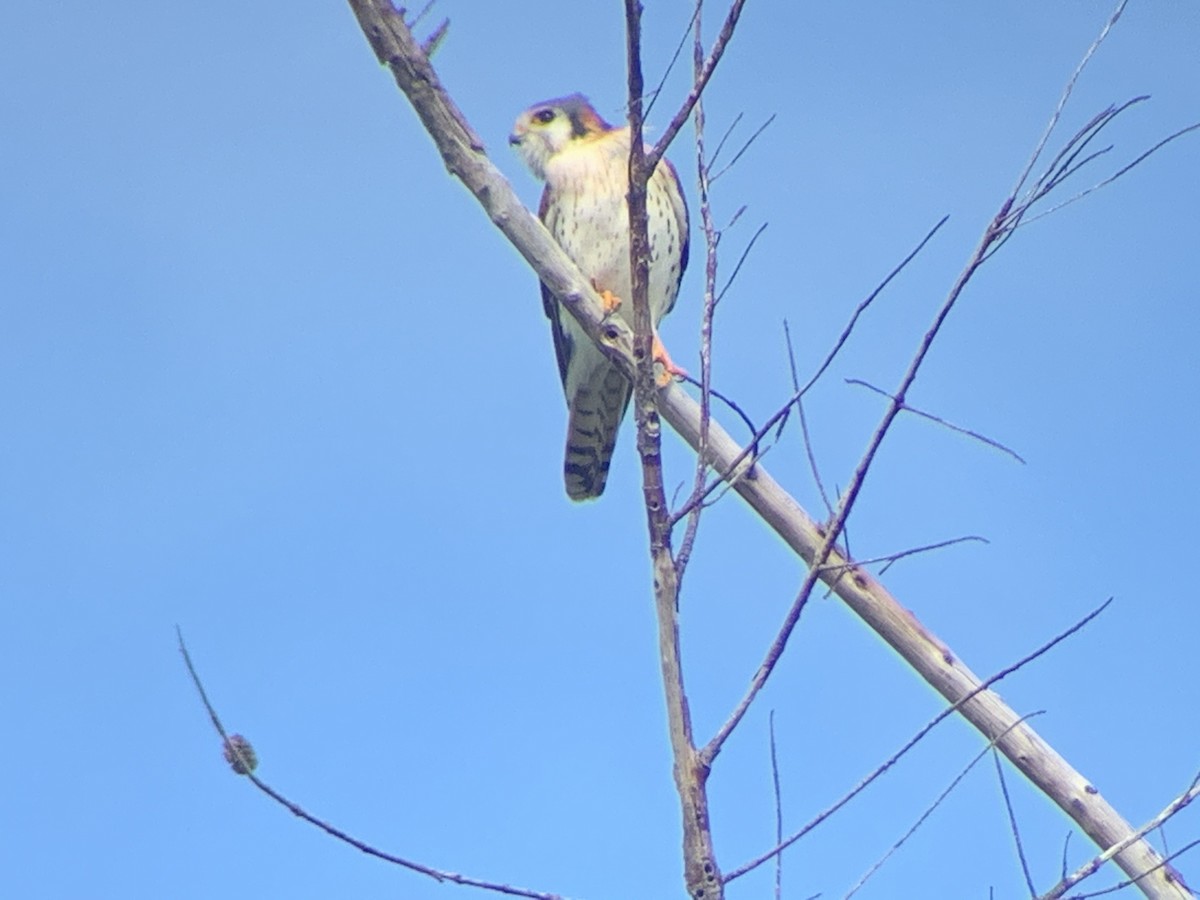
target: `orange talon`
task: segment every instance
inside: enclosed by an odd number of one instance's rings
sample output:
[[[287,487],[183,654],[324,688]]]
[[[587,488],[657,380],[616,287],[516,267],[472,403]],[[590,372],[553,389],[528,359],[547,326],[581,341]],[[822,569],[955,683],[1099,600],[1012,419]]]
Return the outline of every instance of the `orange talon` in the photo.
[[[660,388],[668,385],[676,376],[687,376],[686,371],[674,363],[656,332],[653,337],[652,352],[652,359],[662,366],[662,372],[657,375],[656,380]]]
[[[599,292],[599,293],[606,316],[610,316],[618,310],[622,304],[622,300],[610,291],[606,289]]]

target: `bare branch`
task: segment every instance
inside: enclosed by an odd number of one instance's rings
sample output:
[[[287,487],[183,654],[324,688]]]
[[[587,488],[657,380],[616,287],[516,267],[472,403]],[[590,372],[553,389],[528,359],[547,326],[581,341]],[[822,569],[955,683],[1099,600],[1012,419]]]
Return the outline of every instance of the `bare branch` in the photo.
[[[737,416],[746,427],[750,436],[758,435],[759,430],[747,412],[735,401],[723,393],[710,386],[707,391],[711,398],[721,401],[733,414]],[[689,384],[700,389],[703,396],[704,388],[703,381],[694,378],[686,374],[681,374],[676,377],[682,382]],[[702,467],[703,471],[707,471],[707,467]]]
[[[658,99],[661,95],[667,79],[672,71],[695,24],[699,20],[702,8],[702,0],[697,0],[692,16],[682,33],[679,41],[655,89],[649,96],[643,114],[643,118],[648,117]]]
[[[628,210],[634,339],[633,350],[638,363],[634,384],[634,409],[637,428],[637,446],[642,465],[643,495],[648,527],[661,669],[673,762],[673,772],[681,809],[685,881],[690,897],[723,900],[723,889],[709,826],[707,788],[708,766],[698,757],[693,740],[690,714],[684,685],[677,615],[679,581],[671,546],[671,521],[663,484],[661,457],[661,429],[652,350],[653,325],[648,300],[650,248],[647,219],[647,184],[659,161],[647,157],[643,141],[641,37],[641,0],[625,0],[630,138]]]
[[[719,141],[713,153],[711,158],[707,161],[706,170],[710,170],[719,157],[726,143],[731,136],[736,127],[743,117],[744,113],[739,112],[734,118]]]
[[[1064,201],[1041,212],[1036,215],[1025,218],[1019,225],[1026,225],[1045,217],[1075,202],[1112,183],[1138,165],[1154,153],[1176,139],[1200,128],[1200,121],[1182,128],[1161,140],[1110,176]]]
[[[1102,29],[1099,35],[1089,47],[1066,84],[1045,131],[1039,140],[1028,162],[1022,171],[1009,197],[1015,198],[1019,194],[1045,148],[1051,135],[1059,122],[1076,84],[1088,63],[1104,41],[1122,14],[1129,0],[1120,0],[1116,8]]]
[[[727,873],[724,879],[729,882],[751,871],[789,847],[850,802],[867,787],[891,768],[935,727],[955,712],[960,711],[978,696],[984,696],[990,687],[1049,651],[1058,644],[1080,630],[1112,603],[1111,598],[1064,631],[1021,659],[978,684],[973,691],[939,713],[928,722],[894,754],[833,804],[821,812],[800,829],[765,853]],[[1001,738],[1011,735],[1024,725],[1024,717],[1017,717],[988,742],[999,746]]]
[[[903,406],[904,396],[913,382],[941,327],[969,279],[981,263],[982,257],[993,239],[994,226],[989,228],[976,251],[938,312],[901,381],[900,387],[871,438],[846,490],[841,496],[837,510],[831,522],[821,533],[820,542],[800,590],[741,701],[704,749],[705,758],[710,762],[716,757],[725,741],[740,722],[776,667],[816,583],[823,575],[823,567],[835,552],[836,544],[882,442]],[[913,257],[911,255],[885,280],[884,284]],[[843,341],[853,326],[853,318],[850,327],[844,332]],[[835,586],[841,577],[840,573],[834,581]],[[836,565],[843,566],[847,564],[844,560]],[[939,223],[926,239],[937,230]],[[832,353],[825,364],[832,360]]]
[[[731,286],[736,278],[748,256],[761,234],[765,231],[767,224],[763,223],[756,231],[747,244],[739,258],[729,278],[721,289],[716,298],[715,303],[719,303]]]
[[[882,562],[886,564],[880,568],[880,575],[894,564],[900,560],[908,557],[941,549],[961,543],[972,542],[990,543],[987,539],[980,536],[968,535],[908,549],[894,553],[855,561],[854,566],[866,566]]]
[[[234,756],[237,763],[235,771],[244,776],[258,789],[301,819],[315,826],[336,839],[357,849],[365,854],[427,876],[441,882],[450,882],[506,895],[544,900],[565,900],[560,895],[532,890],[473,878],[456,873],[436,869],[380,850],[354,837],[309,813],[265,783],[253,771],[254,767],[244,754],[240,741],[227,733],[206,693],[186,646],[181,632],[177,625],[178,644],[188,672],[215,729],[222,739],[222,745],[226,753]]]
[[[758,137],[771,125],[776,118],[776,114],[772,114],[749,138],[738,151],[729,163],[711,177],[710,181],[714,182],[724,174],[730,170],[747,151]]]
[[[788,321],[784,318],[783,325],[788,357],[793,396],[797,396],[796,407],[801,426],[801,430],[806,456],[818,491],[826,510],[827,515],[832,516],[833,508],[820,474],[804,408],[803,399],[799,397],[800,388],[794,350]],[[786,419],[779,422],[781,431]]]
[[[713,320],[717,301],[715,287],[718,263],[717,249],[719,237],[714,225],[710,203],[708,171],[705,161],[705,115],[702,94],[694,108],[694,122],[697,178],[701,224],[705,239],[705,281],[700,333],[700,426],[699,443],[691,497],[703,492],[707,470],[706,464],[708,432],[711,419],[711,400],[714,395],[720,397],[712,388],[711,381]],[[681,581],[697,537],[703,504],[697,504],[691,509],[676,561],[677,578]],[[699,79],[703,68],[702,14],[703,0],[697,0],[692,22],[693,32],[693,77]],[[748,423],[748,418],[733,401],[724,401]],[[678,522],[678,517],[671,517],[672,528]],[[751,423],[750,432],[755,430]]]
[[[903,406],[904,410],[915,415],[936,423],[948,429],[967,436],[1002,452],[1010,456],[1022,464],[1026,464],[1026,460],[1013,450],[1005,445],[978,432],[952,423],[940,417],[914,407],[905,402]],[[858,379],[846,379],[846,384],[860,386],[895,401],[895,397],[887,392],[865,381]]]
[[[795,397],[803,396],[820,378],[832,363],[848,340],[858,320],[882,292],[924,248],[948,220],[949,216],[943,216],[926,234],[922,239],[856,307],[847,324],[822,363],[804,386],[796,391]]]
[[[846,900],[859,891],[866,883],[903,845],[946,799],[981,759],[990,752],[994,753],[995,741],[992,741],[969,762],[899,840],[897,840],[881,858],[875,862],[860,879],[845,895]],[[1022,722],[1041,713],[1032,713],[1022,718]],[[1014,727],[1021,723],[1015,723]]]

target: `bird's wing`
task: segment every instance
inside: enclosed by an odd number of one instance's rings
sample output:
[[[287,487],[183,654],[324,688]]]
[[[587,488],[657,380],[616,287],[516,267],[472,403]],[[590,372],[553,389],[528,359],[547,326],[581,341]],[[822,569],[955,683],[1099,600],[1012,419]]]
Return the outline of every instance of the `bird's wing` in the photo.
[[[690,220],[685,196],[676,169],[664,156],[656,169],[654,177],[664,179],[680,239],[680,260],[678,277],[675,284],[675,292],[668,307],[663,314],[669,313],[674,305],[677,294],[689,261],[690,247]]]
[[[561,379],[565,390],[567,383],[567,373],[573,350],[573,337],[565,331],[562,324],[563,308],[557,299],[543,281],[540,285],[544,311],[550,322],[556,358]],[[550,220],[553,214],[550,203],[550,189],[548,185],[543,191],[539,207],[539,218],[553,234],[554,230],[554,222]]]

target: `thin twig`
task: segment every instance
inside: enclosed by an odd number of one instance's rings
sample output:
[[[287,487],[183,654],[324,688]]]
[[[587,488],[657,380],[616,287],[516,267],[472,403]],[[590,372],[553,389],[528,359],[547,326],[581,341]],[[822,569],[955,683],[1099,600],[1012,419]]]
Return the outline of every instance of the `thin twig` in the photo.
[[[707,387],[711,398],[719,400],[732,412],[737,416],[748,429],[748,433],[752,437],[758,434],[759,430],[747,412],[734,400],[711,386]],[[676,376],[681,382],[693,385],[703,392],[704,388],[704,382],[684,373]]]
[[[1173,853],[1166,854],[1154,865],[1143,872],[1136,878],[1129,878],[1123,879],[1108,887],[1085,893],[1073,894],[1065,900],[1087,900],[1120,892],[1127,888],[1140,886],[1141,879],[1168,866],[1171,861],[1177,858],[1196,846],[1200,846],[1200,839],[1192,841]],[[1189,900],[1195,896],[1183,881],[1176,871],[1171,870],[1170,876],[1172,881],[1188,892],[1187,896]]]
[[[866,883],[903,845],[946,799],[968,774],[989,752],[993,752],[997,742],[1003,735],[995,738],[968,763],[900,839],[896,841],[882,857],[874,863],[860,879],[845,895],[845,900],[847,900],[860,890]],[[1024,716],[1010,727],[1009,732],[1030,718],[1041,713],[1037,712]]]
[[[752,480],[756,477],[753,465],[744,467],[737,472],[724,479],[717,479],[705,489],[705,498],[701,505],[707,508],[715,505],[731,491],[734,491],[743,480]],[[752,456],[755,464],[766,457],[775,444],[770,444],[762,447],[759,451]],[[683,514],[677,512],[671,520],[675,525]],[[690,501],[684,508],[691,507]]]
[[[734,118],[719,141],[711,157],[707,162],[707,169],[711,169],[719,157],[727,141],[731,136],[736,127],[743,117],[745,113],[739,112]]]
[[[747,0],[733,0],[728,13],[712,49],[704,63],[699,76],[695,80],[692,89],[654,147],[646,156],[648,171],[652,171],[663,156],[669,145],[692,113],[692,109],[707,85],[733,36],[738,20]]]
[[[666,82],[678,59],[693,27],[699,17],[702,5],[702,0],[697,0],[691,19],[688,24],[683,30],[681,37],[654,91],[648,96],[645,108],[643,112],[643,118],[648,118],[654,106],[662,92]]]
[[[767,223],[763,223],[756,231],[747,244],[739,258],[731,274],[725,284],[717,294],[715,302],[719,303],[734,282],[742,267],[758,239],[767,227]]]
[[[812,475],[822,501],[829,516],[833,515],[833,508],[822,479],[818,466],[802,398],[797,400],[796,406],[801,426],[801,431],[806,455]],[[785,317],[783,323],[792,387],[794,396],[800,394],[800,387],[794,350],[788,321]],[[785,420],[780,421],[781,428]]]
[[[897,562],[910,556],[940,549],[960,543],[973,542],[990,543],[987,538],[976,535],[968,535],[911,549],[888,555],[884,564],[879,571],[881,575],[885,573]],[[868,565],[875,561],[867,561]]]
[[[847,571],[855,567],[873,565],[881,562],[885,564],[880,570],[880,575],[899,560],[915,555],[933,551],[960,543],[973,542],[990,543],[987,539],[980,536],[968,535],[921,546],[890,554],[857,560],[851,564],[829,565],[825,566],[825,572],[831,574]]]
[[[943,216],[926,234],[920,241],[856,307],[845,327],[829,352],[805,385],[797,391],[795,396],[802,396],[821,378],[845,345],[852,333],[859,319],[888,286],[924,248],[948,220],[949,216]]]
[[[906,402],[902,404],[905,411],[943,426],[948,429],[964,435],[983,443],[1008,455],[1021,464],[1026,464],[1026,460],[1016,452],[1007,446],[978,432],[952,423],[934,414],[919,409]],[[849,378],[844,381],[849,385],[861,386],[891,400],[896,401],[895,397],[886,391],[860,379]]]
[[[421,47],[422,51],[426,56],[431,58],[440,46],[447,34],[450,23],[449,18],[446,18],[438,25],[426,40],[422,42]]]
[[[1097,37],[1089,47],[1066,84],[1049,122],[1025,167],[1018,178],[1016,184],[1009,196],[1014,198],[1019,194],[1041,155],[1059,121],[1073,91],[1083,71],[1122,14],[1129,0],[1121,0]]]
[[[729,882],[751,871],[789,847],[850,802],[867,787],[891,768],[926,736],[931,730],[966,704],[974,697],[986,691],[995,684],[1051,650],[1060,643],[1079,631],[1104,611],[1113,602],[1110,598],[1068,628],[1021,659],[979,683],[976,688],[936,715],[920,729],[896,752],[833,804],[821,812],[800,829],[766,852],[726,874],[725,881]],[[1006,735],[1019,721],[1011,724],[1002,732]],[[999,741],[999,735],[994,740]]]
[[[705,163],[705,114],[702,94],[694,107],[694,123],[697,178],[701,222],[705,240],[705,279],[700,334],[700,408],[701,414],[699,444],[693,481],[692,497],[702,492],[707,474],[708,436],[711,419],[711,401],[714,394],[711,381],[713,320],[716,306],[715,286],[718,264],[717,250],[719,235],[714,226],[709,195],[708,169]],[[688,516],[685,531],[675,563],[677,579],[681,582],[695,544],[704,504],[693,506]],[[703,0],[697,0],[692,20],[693,34],[693,77],[699,79],[703,66],[702,15]],[[725,400],[747,422],[751,421],[735,403]],[[755,429],[751,423],[749,429],[752,434]],[[672,517],[673,528],[678,518]]]
[[[775,711],[771,710],[769,716],[769,736],[770,754],[775,810],[775,839],[777,844],[783,841],[783,822],[782,801],[779,770],[774,722]],[[775,857],[775,900],[782,900],[782,853]]]
[[[265,783],[250,770],[254,767],[243,756],[237,744],[225,730],[212,703],[209,699],[191,658],[180,630],[177,625],[178,644],[188,672],[215,729],[221,737],[223,747],[231,748],[245,771],[238,771],[265,794],[298,817],[337,839],[368,855],[430,877],[440,882],[447,881],[507,895],[545,900],[565,900],[560,895],[532,890],[473,878],[456,873],[440,870],[382,851],[352,836],[309,813]]]
[[[747,151],[758,137],[771,125],[776,118],[778,114],[772,114],[750,137],[737,152],[731,161],[715,174],[711,176],[710,181],[714,182],[731,169],[737,162]]]
[[[431,10],[438,0],[428,0],[419,12],[415,16],[410,19],[406,20],[407,27],[411,30],[415,29]]]
[[[1006,781],[1000,756],[995,750],[993,744],[992,750],[997,776],[1016,849],[1023,875],[1031,898],[1036,898],[1037,893],[1024,850],[1021,838],[1020,831]]]
[[[1070,198],[1035,215],[1025,218],[1019,225],[1024,226],[1043,218],[1073,203],[1110,184],[1142,162],[1151,155],[1169,143],[1184,135],[1200,128],[1200,121],[1182,128],[1164,138],[1113,174]]]

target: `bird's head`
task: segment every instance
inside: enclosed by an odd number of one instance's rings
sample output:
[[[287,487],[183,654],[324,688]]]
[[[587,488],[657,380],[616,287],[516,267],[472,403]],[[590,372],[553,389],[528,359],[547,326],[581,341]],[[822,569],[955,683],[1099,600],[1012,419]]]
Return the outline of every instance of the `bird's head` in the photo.
[[[583,94],[574,94],[569,96],[539,103],[524,111],[517,119],[509,139],[536,177],[544,180],[546,165],[552,157],[576,142],[587,141],[611,131],[613,127],[598,115]]]

